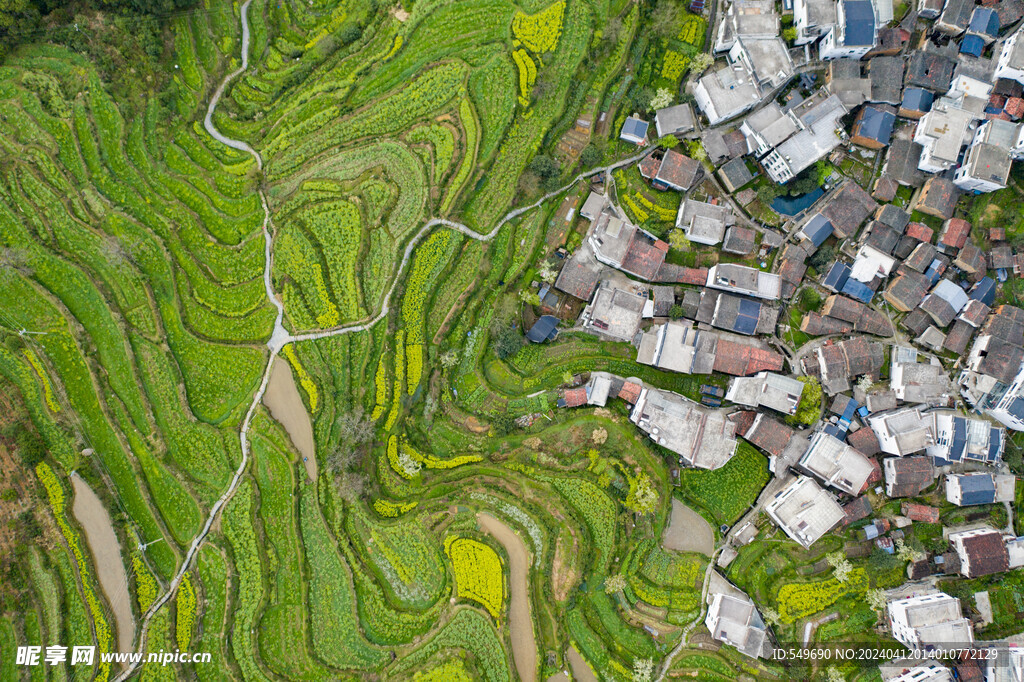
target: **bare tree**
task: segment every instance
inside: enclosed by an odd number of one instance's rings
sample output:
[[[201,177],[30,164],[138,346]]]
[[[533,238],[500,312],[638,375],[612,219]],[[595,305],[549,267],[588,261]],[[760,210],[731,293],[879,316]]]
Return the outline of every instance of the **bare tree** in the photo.
[[[335,483],[339,494],[344,501],[349,504],[356,504],[363,496],[367,486],[367,479],[365,474],[361,472],[345,471],[336,476]]]
[[[680,29],[681,7],[682,5],[675,0],[659,0],[656,5],[650,16],[650,27],[657,36],[664,38],[676,37],[676,32]]]
[[[25,249],[10,247],[4,247],[0,249],[0,272],[4,272],[9,273],[13,272],[28,276],[33,275],[33,270],[28,264],[29,257],[28,253]]]

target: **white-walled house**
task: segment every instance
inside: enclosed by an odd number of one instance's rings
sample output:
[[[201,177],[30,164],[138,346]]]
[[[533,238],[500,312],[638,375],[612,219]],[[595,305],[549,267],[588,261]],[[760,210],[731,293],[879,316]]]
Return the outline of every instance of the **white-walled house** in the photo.
[[[824,60],[840,58],[861,59],[874,47],[876,40],[876,19],[874,7],[870,0],[841,0],[838,6],[836,25],[824,34],[819,47],[819,57]]]
[[[997,63],[993,79],[1005,78],[1015,80],[1024,84],[1024,39],[1020,38],[1022,29],[1019,29],[1003,43]]]

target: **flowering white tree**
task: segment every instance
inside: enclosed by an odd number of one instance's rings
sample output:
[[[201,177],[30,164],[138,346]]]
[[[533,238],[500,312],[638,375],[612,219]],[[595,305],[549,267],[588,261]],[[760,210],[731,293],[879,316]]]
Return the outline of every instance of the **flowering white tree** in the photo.
[[[404,452],[399,453],[398,460],[399,465],[406,474],[410,477],[417,475],[420,471],[422,467],[421,463],[415,460],[407,453],[403,451]]]
[[[898,539],[896,542],[897,557],[902,561],[916,562],[925,558],[925,553],[909,545],[902,539]]]
[[[826,560],[830,566],[834,568],[834,577],[841,583],[845,583],[848,579],[853,567],[851,563],[846,559],[845,554],[841,551],[836,551],[826,555]]]
[[[656,110],[665,108],[671,105],[672,101],[672,92],[666,88],[659,88],[651,101],[650,105],[652,109]]]
[[[880,612],[884,611],[887,603],[886,593],[880,589],[870,589],[866,594],[866,600],[869,606],[875,611]]]
[[[624,576],[620,574],[616,574],[606,578],[604,584],[604,590],[606,594],[612,595],[624,590],[626,586],[626,580]]]
[[[650,659],[635,659],[633,667],[633,682],[649,682],[652,678],[654,670],[654,662]]]

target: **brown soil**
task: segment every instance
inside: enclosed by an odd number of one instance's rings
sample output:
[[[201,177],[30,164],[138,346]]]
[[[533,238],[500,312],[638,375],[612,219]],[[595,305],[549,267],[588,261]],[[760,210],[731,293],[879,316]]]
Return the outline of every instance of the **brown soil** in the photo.
[[[525,544],[518,534],[501,521],[486,513],[478,513],[477,520],[482,529],[496,538],[503,546],[509,557],[510,587],[510,601],[509,620],[513,659],[520,678],[524,682],[536,682],[537,676],[538,660],[529,593],[529,578],[530,556]]]
[[[567,656],[574,679],[580,682],[598,682],[596,677],[593,671],[577,650],[571,645],[567,652]]]
[[[558,602],[567,600],[570,591],[577,581],[578,576],[576,569],[572,566],[570,558],[578,555],[578,545],[575,535],[572,535],[572,547],[567,549],[567,543],[563,542],[560,536],[556,542],[555,556],[551,575],[553,595]]]
[[[285,360],[279,358],[275,363],[263,399],[271,414],[284,428],[303,460],[309,479],[315,481],[317,478],[317,465],[311,419],[301,398],[291,368]]]
[[[678,500],[673,499],[670,522],[663,535],[662,544],[667,549],[685,552],[698,552],[710,557],[714,551],[714,531],[705,519]]]
[[[135,629],[127,578],[118,540],[114,531],[110,515],[97,495],[80,476],[72,475],[71,480],[74,491],[72,513],[82,529],[96,568],[98,580],[114,614],[118,636],[118,651],[132,651]]]
[[[464,424],[471,431],[478,434],[486,434],[489,430],[489,426],[480,423],[478,419],[474,416],[469,416],[466,420]]]

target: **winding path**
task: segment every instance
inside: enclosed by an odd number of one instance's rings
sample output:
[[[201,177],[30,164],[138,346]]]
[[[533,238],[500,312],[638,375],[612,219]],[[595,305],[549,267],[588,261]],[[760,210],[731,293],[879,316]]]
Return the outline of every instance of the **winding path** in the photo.
[[[377,315],[367,320],[323,330],[292,334],[283,325],[284,307],[272,287],[272,251],[271,216],[266,196],[262,188],[258,190],[264,214],[262,229],[265,242],[265,258],[264,281],[267,297],[277,310],[273,332],[267,344],[270,353],[260,384],[245,415],[239,434],[242,459],[227,489],[212,506],[203,527],[193,540],[178,571],[163,594],[151,606],[141,620],[136,653],[144,654],[150,621],[175,594],[182,580],[205,541],[220,512],[236,491],[249,460],[248,432],[253,418],[267,388],[274,362],[281,349],[288,343],[313,340],[367,330],[388,315],[391,298],[419,240],[435,227],[446,226],[481,242],[487,242],[494,238],[502,227],[510,221],[540,206],[550,199],[570,189],[579,182],[594,175],[607,174],[616,168],[632,164],[654,151],[652,147],[629,158],[579,174],[563,187],[546,194],[531,204],[509,211],[489,233],[482,234],[463,224],[443,218],[432,218],[416,233],[406,246],[402,259]],[[213,93],[204,120],[204,128],[216,140],[234,149],[248,153],[253,157],[259,169],[263,169],[263,160],[259,152],[243,141],[230,138],[222,134],[212,122],[215,109],[229,83],[248,69],[250,34],[248,11],[252,0],[246,0],[239,10],[242,31],[241,64],[238,69],[228,74]],[[141,664],[137,661],[131,663],[114,679],[121,682],[131,676]]]

